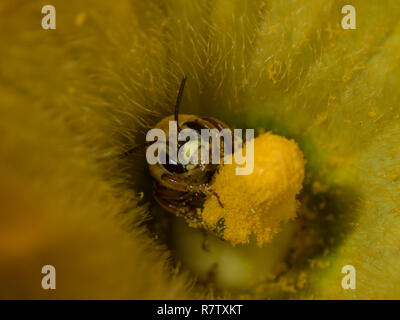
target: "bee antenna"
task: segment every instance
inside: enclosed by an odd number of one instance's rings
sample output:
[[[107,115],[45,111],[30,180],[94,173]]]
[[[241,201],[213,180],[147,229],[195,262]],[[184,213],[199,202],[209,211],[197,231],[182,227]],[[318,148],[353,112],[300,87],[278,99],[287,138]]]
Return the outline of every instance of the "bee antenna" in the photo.
[[[182,98],[185,85],[186,79],[187,79],[186,75],[184,75],[181,82],[179,91],[176,102],[175,109],[175,113],[174,117],[177,124],[178,130],[179,128],[179,124],[178,120],[179,114],[179,108]]]

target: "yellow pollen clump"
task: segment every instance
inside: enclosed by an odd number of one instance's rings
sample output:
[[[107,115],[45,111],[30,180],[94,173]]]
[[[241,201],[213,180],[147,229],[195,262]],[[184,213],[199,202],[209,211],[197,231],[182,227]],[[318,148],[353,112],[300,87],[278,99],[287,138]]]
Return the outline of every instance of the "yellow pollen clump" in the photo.
[[[202,214],[202,219],[207,229],[214,230],[220,220],[224,219],[225,228],[223,232],[223,238],[234,245],[248,242],[250,235],[254,235],[259,246],[270,242],[276,233],[279,232],[280,224],[296,217],[297,202],[296,197],[302,187],[305,162],[303,155],[296,142],[270,133],[266,133],[261,135],[254,140],[254,171],[248,175],[236,175],[236,168],[246,165],[231,164],[221,165],[219,172],[215,174],[211,187],[216,191],[224,207],[222,208],[215,197],[210,197],[206,200]],[[245,145],[243,150],[236,151],[245,153]],[[246,161],[253,161],[249,157]]]

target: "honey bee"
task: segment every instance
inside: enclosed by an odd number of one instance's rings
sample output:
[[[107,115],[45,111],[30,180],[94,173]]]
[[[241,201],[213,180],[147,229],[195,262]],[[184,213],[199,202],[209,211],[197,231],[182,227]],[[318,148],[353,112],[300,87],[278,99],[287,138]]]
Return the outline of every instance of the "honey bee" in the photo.
[[[169,212],[179,216],[183,216],[187,221],[201,226],[202,222],[199,213],[207,197],[212,196],[216,197],[220,206],[223,208],[223,205],[219,198],[218,194],[211,188],[210,183],[213,176],[219,168],[219,164],[203,163],[183,165],[177,161],[171,161],[166,151],[166,164],[148,164],[150,174],[154,180],[154,198],[159,205],[164,209]],[[181,82],[175,105],[174,114],[163,119],[154,127],[164,131],[167,138],[169,135],[169,121],[176,120],[178,131],[188,128],[194,130],[200,135],[202,129],[217,129],[219,133],[224,129],[230,129],[226,124],[217,119],[209,117],[200,117],[193,115],[179,114],[179,107],[181,102],[186,81],[186,76],[184,76]],[[178,148],[186,148],[190,153],[199,152],[201,143],[195,143],[191,142],[186,142],[178,143]],[[136,149],[136,147],[124,153],[122,156],[126,156]]]

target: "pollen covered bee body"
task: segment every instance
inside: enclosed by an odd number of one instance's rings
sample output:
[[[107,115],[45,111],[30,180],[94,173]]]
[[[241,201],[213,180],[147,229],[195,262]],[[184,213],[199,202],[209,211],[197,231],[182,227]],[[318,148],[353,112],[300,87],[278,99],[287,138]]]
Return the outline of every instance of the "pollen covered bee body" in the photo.
[[[210,182],[214,174],[218,169],[219,165],[210,163],[187,164],[171,161],[167,152],[165,164],[149,164],[149,170],[151,175],[155,181],[154,196],[156,201],[166,210],[177,215],[182,215],[188,220],[193,223],[201,223],[201,220],[197,213],[197,209],[201,209],[206,197],[212,195],[218,198],[218,195],[210,188]],[[205,129],[215,129],[219,131],[229,128],[225,123],[213,118],[200,118],[195,115],[179,115],[178,127],[183,130],[188,128],[196,131],[200,136],[200,130]],[[200,154],[201,144],[200,143],[188,145],[192,142],[185,142],[177,147],[186,147],[192,154],[196,152]],[[172,115],[159,122],[155,127],[164,130],[168,134],[169,132],[168,123],[174,119]]]

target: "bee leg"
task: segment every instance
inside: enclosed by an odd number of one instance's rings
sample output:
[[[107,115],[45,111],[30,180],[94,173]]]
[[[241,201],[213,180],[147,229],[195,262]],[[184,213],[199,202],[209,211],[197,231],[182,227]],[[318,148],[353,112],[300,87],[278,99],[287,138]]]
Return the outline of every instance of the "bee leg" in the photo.
[[[216,281],[216,275],[218,268],[219,264],[218,263],[214,263],[210,268],[207,274],[207,281],[210,283],[212,283]]]
[[[203,192],[205,194],[209,193],[216,197],[216,198],[218,202],[222,209],[223,207],[224,209],[224,205],[223,205],[217,192],[211,188],[207,186],[201,186],[194,189],[197,189],[197,192]]]
[[[206,230],[204,229],[202,229],[203,234],[202,249],[203,250],[207,252],[210,252],[209,247],[208,234]]]
[[[217,192],[214,190],[210,188],[209,187],[207,191],[211,193],[211,194],[215,196],[218,202],[222,209],[223,207],[224,209],[224,205],[223,205]]]

